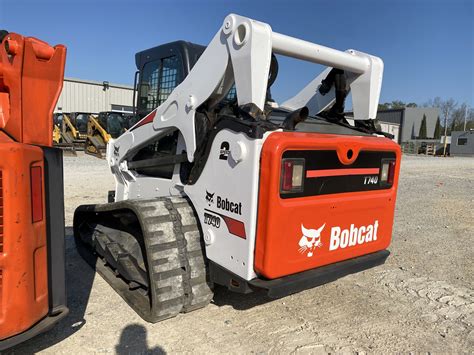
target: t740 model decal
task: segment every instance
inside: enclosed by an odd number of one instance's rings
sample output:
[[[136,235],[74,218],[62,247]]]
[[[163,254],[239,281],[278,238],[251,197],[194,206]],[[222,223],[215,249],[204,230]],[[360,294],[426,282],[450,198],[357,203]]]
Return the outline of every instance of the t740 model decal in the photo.
[[[234,235],[243,239],[246,239],[245,224],[241,221],[235,219],[216,212],[206,209],[205,210],[206,212],[214,214],[222,218],[224,221],[228,229],[229,233],[233,234]]]

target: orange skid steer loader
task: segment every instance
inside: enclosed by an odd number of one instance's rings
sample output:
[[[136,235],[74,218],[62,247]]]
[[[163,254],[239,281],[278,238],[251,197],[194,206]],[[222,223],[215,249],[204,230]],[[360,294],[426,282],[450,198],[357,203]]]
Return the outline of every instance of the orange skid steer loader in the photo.
[[[65,286],[63,171],[61,149],[52,148],[52,113],[62,87],[64,72],[66,48],[61,45],[53,47],[38,39],[1,31],[0,36],[0,350],[8,348],[32,337],[48,329],[67,314]]]

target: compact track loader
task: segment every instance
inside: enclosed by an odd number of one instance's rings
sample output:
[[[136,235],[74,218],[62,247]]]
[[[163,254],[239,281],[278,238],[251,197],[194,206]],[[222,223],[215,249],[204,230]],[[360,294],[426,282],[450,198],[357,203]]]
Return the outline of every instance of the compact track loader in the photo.
[[[79,132],[73,123],[70,117],[70,114],[61,113],[56,116],[56,118],[60,125],[61,131],[61,142],[72,146],[79,141],[80,142]]]
[[[78,112],[73,112],[63,116],[63,136],[70,136],[67,140],[68,143],[71,142],[77,150],[82,150],[87,136],[87,125],[91,115],[90,113]]]
[[[137,113],[142,119],[118,138],[109,140],[106,158],[116,182],[115,191],[109,194],[110,203],[77,207],[74,217],[74,234],[79,251],[123,298],[147,321],[154,322],[205,306],[211,301],[215,283],[236,292],[246,293],[262,288],[272,297],[278,297],[322,284],[383,263],[389,254],[400,162],[400,148],[374,126],[382,81],[383,61],[377,57],[354,50],[343,52],[273,32],[268,24],[232,14],[225,18],[222,26],[207,47],[179,41],[138,53],[136,57],[138,72]],[[294,97],[280,104],[271,99],[270,87],[278,76],[277,54],[329,66]],[[344,114],[344,101],[350,90],[352,94],[353,116],[349,121]]]
[[[36,38],[0,31],[0,351],[26,340],[48,329],[67,315],[65,284],[64,213],[62,150],[52,147],[53,111],[61,90],[63,82],[66,48],[60,45],[53,47]]]
[[[53,146],[63,150],[63,155],[68,156],[77,156],[76,149],[78,146],[77,140],[79,137],[79,133],[72,123],[69,117],[69,114],[61,112],[53,114]]]
[[[61,136],[62,118],[62,114],[53,114],[53,144],[57,145],[61,143],[62,139]]]
[[[87,127],[89,119],[93,116],[89,113],[78,112],[68,113],[59,112],[61,113],[55,113],[53,117],[53,122],[55,126],[53,132],[53,140],[55,146],[61,148],[65,152],[71,155],[76,155],[76,151],[80,151],[84,150],[87,134]],[[58,127],[59,129],[59,135],[58,132]]]
[[[130,115],[126,113],[113,111],[108,111],[104,112],[100,112],[98,116],[90,115],[87,124],[87,135],[85,143],[85,153],[101,158],[105,157],[106,145],[111,138],[117,138],[126,131],[129,127],[128,123],[130,119]]]

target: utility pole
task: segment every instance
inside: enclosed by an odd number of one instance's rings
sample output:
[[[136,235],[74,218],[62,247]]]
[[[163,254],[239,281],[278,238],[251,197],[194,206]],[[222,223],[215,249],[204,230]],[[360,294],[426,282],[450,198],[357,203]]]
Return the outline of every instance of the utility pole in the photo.
[[[444,141],[443,156],[446,157],[447,143],[447,121],[449,113],[449,107],[446,107],[444,111],[444,116],[445,114],[444,121]]]

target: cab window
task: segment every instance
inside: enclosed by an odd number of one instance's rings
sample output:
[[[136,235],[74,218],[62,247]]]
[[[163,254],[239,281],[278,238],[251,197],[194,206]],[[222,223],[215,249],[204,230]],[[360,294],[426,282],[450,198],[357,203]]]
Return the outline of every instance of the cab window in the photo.
[[[172,56],[168,57],[146,63],[143,68],[141,75],[140,83],[138,91],[138,112],[142,117],[147,114],[160,105],[166,100],[174,88],[177,86],[181,76],[179,57],[177,56]]]

